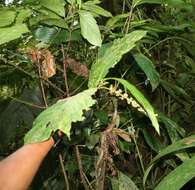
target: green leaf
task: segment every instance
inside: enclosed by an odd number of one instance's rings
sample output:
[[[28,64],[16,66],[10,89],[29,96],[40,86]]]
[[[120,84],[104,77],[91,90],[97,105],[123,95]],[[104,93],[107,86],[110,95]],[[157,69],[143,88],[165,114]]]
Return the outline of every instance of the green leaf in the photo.
[[[113,79],[121,83],[124,87],[125,88],[127,89],[143,108],[146,112],[151,121],[153,126],[159,135],[160,131],[159,126],[157,118],[157,113],[156,115],[152,106],[149,102],[144,96],[136,87],[125,80],[124,79],[114,78],[110,78]]]
[[[171,172],[164,178],[163,179],[157,186],[154,190],[178,190],[182,187],[189,181],[194,177],[195,177],[195,157],[191,157],[193,158],[187,160],[184,162],[179,166]]]
[[[9,25],[13,23],[16,15],[16,12],[11,10],[1,9],[0,10],[0,27],[4,27]]]
[[[90,1],[88,1],[83,4],[82,5],[82,9],[92,12],[96,13],[97,15],[101,15],[105,17],[110,17],[113,15],[111,13],[99,6],[94,4],[90,3]]]
[[[152,91],[154,91],[157,87],[159,85],[160,79],[159,73],[156,71],[154,66],[151,60],[142,54],[141,53],[139,54],[135,54],[134,57],[136,61],[136,62],[142,70],[143,70],[150,82],[152,87]]]
[[[69,137],[70,137],[70,133],[71,127],[72,122],[75,122],[84,120],[83,114],[83,110],[88,110],[94,103],[95,105],[95,100],[93,100],[91,96],[95,93],[97,89],[93,88],[94,89],[89,89],[82,92],[74,96],[59,101],[41,113],[35,120],[33,124],[33,128],[27,133],[24,139],[25,143],[31,143],[44,141],[48,139],[50,137],[51,133],[57,131],[58,129],[60,130]]]
[[[13,26],[5,28],[0,28],[0,45],[16,39],[22,36],[22,34],[29,32],[29,31],[26,25],[24,24],[18,24]]]
[[[158,153],[164,146],[159,140],[159,139],[152,134],[150,133],[145,129],[143,129],[143,132],[144,138],[147,144],[149,145],[151,149]]]
[[[32,12],[30,9],[19,9],[18,12],[18,14],[16,18],[16,23],[20,24],[24,22],[27,18],[31,16]]]
[[[191,10],[192,9],[192,5],[191,7],[190,3],[186,3],[185,1],[181,0],[134,0],[132,4],[133,4],[133,7],[135,7],[142,4],[168,4],[170,6],[183,9]]]
[[[61,28],[68,29],[68,25],[66,24],[65,20],[64,20],[60,18],[58,19],[52,18],[48,19],[46,19],[41,21],[41,23],[45,24],[49,26],[56,26]]]
[[[35,32],[34,34],[36,39],[39,41],[43,42],[44,43],[51,43],[54,38],[55,38],[57,33],[57,29],[55,28],[43,27],[39,27]]]
[[[88,87],[96,87],[107,74],[110,68],[114,67],[120,60],[124,54],[131,50],[132,49],[136,46],[136,42],[143,38],[146,34],[146,31],[138,30],[133,32],[132,32],[124,37],[119,39],[114,40],[113,43],[109,44],[106,44],[101,47],[99,51],[97,60],[96,61],[92,66],[90,71]]]
[[[65,12],[64,8],[65,2],[64,0],[54,0],[56,1],[52,0],[41,0],[40,3],[42,6],[54,12],[60,16],[64,17],[65,16]]]
[[[144,4],[146,3],[147,4],[162,4],[163,2],[163,0],[133,0],[132,4],[134,8],[135,7],[139,5]]]
[[[172,120],[164,115],[163,113],[158,112],[158,120],[163,123],[164,123],[166,129],[168,133],[170,139],[172,143],[173,143],[181,139],[181,137],[184,137],[185,135],[185,130],[181,127],[178,126],[177,123]],[[187,159],[189,159],[189,157],[187,153],[185,152],[181,152],[183,153],[177,153],[176,156],[182,160],[180,161],[183,161]]]
[[[194,147],[195,147],[195,135],[193,135],[188,137],[187,137],[172,144],[168,146],[162,150],[161,151],[155,158],[154,156],[154,158],[149,165],[149,166],[145,172],[143,180],[144,185],[145,183],[147,178],[150,172],[154,165],[157,161],[161,160],[162,157],[174,152],[179,151],[183,149]]]
[[[121,172],[118,172],[118,179],[113,178],[111,179],[112,185],[113,190],[139,190],[135,184],[131,179],[131,178]]]
[[[101,46],[102,43],[100,31],[95,19],[94,18],[90,12],[81,10],[82,11],[79,11],[80,20],[81,32],[82,36],[89,42],[93,45],[97,46]]]
[[[122,20],[122,19],[126,19],[129,15],[129,13],[124,13],[126,14],[120,14],[113,17],[112,17],[107,21],[106,26],[107,27],[111,29],[115,28],[116,27],[116,23]]]

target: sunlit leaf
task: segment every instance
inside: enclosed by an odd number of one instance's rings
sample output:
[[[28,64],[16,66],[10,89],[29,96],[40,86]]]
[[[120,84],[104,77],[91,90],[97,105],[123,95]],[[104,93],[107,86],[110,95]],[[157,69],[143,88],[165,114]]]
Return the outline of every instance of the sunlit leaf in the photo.
[[[88,86],[91,87],[96,87],[101,81],[108,73],[109,69],[113,67],[119,62],[123,55],[129,51],[136,46],[136,42],[143,38],[146,34],[146,31],[138,30],[128,34],[122,38],[114,40],[113,43],[104,45],[100,48],[96,62],[92,65],[90,73]]]
[[[82,36],[89,42],[93,45],[97,46],[101,46],[102,42],[100,31],[95,19],[94,18],[90,12],[81,10],[82,11],[79,11],[80,20],[81,32]]]
[[[113,15],[111,13],[99,6],[92,3],[89,2],[91,1],[89,1],[85,2],[83,5],[82,3],[82,8],[85,10],[96,13],[97,15],[101,15],[106,17],[110,17]]]
[[[1,9],[0,10],[0,27],[4,27],[9,25],[13,23],[16,15],[16,12],[11,10]]]
[[[63,17],[65,16],[65,12],[64,8],[65,2],[64,0],[54,0],[56,1],[50,0],[40,0],[40,4],[44,7],[50,10]]]
[[[195,156],[190,159],[189,159],[184,162],[179,166],[171,172],[163,179],[162,180],[157,186],[154,190],[178,190],[182,187],[189,181],[193,178],[195,177]]]
[[[27,18],[31,16],[32,12],[31,10],[26,8],[27,9],[19,9],[18,12],[16,19],[16,23],[19,23],[17,24],[22,23],[27,19]]]
[[[22,36],[22,34],[29,32],[29,31],[26,25],[24,24],[19,24],[9,27],[4,28],[0,28],[0,44],[3,44],[16,39]]]
[[[25,143],[31,143],[44,141],[48,139],[51,135],[51,133],[57,131],[58,129],[60,130],[69,137],[70,137],[70,131],[72,122],[82,121],[84,119],[83,115],[83,111],[85,110],[89,110],[90,107],[94,104],[95,104],[95,100],[91,97],[96,91],[96,89],[88,89],[74,96],[59,101],[41,113],[35,120],[33,124],[33,128],[26,134],[25,139],[24,138]]]

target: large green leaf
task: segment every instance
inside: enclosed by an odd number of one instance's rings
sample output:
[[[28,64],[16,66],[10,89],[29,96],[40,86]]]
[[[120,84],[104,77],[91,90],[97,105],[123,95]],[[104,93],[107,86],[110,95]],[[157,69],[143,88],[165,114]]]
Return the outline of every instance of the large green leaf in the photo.
[[[155,158],[154,156],[154,158],[149,165],[149,166],[145,172],[143,180],[144,185],[145,183],[147,178],[151,170],[156,162],[162,158],[162,157],[167,155],[171,153],[175,153],[176,151],[180,151],[180,150],[188,148],[195,147],[195,135],[193,135],[188,137],[187,137],[172,144],[168,146],[162,150],[161,151]]]
[[[154,190],[178,190],[182,187],[189,181],[194,177],[195,177],[195,156],[190,159],[189,159],[184,162],[179,166],[175,169],[162,180],[157,186]]]
[[[118,172],[118,179],[113,178],[111,179],[112,185],[113,190],[139,190],[135,184],[131,179],[131,178],[121,172]]]
[[[16,12],[11,10],[4,9],[0,9],[0,27],[4,27],[9,25],[13,23],[16,15]]]
[[[43,42],[44,43],[51,43],[52,41],[56,36],[58,32],[58,30],[57,29],[53,27],[51,28],[45,26],[43,27],[39,27],[39,28],[35,30],[34,34],[36,39],[39,41]]]
[[[18,38],[22,36],[22,34],[29,32],[29,31],[26,25],[24,24],[19,24],[9,27],[4,28],[0,28],[0,44],[3,44]]]
[[[90,2],[92,1],[88,1],[82,4],[82,9],[92,12],[93,12],[98,15],[101,15],[107,17],[111,17],[112,15],[111,13],[99,6],[92,3]]]
[[[157,72],[151,60],[144,55],[140,53],[139,54],[135,54],[134,57],[137,63],[142,70],[143,70],[150,82],[152,87],[152,91],[154,91],[157,87],[159,85],[160,79],[159,73]]]
[[[81,32],[82,36],[89,42],[93,45],[97,46],[101,46],[102,42],[100,31],[98,26],[96,22],[96,21],[91,13],[87,11],[82,10],[80,11],[79,12],[80,20]]]
[[[54,0],[56,1],[52,0],[40,0],[40,4],[44,7],[50,10],[63,17],[65,16],[65,12],[64,8],[65,2],[64,0]]]
[[[191,5],[190,4],[185,2],[186,1],[180,0],[134,0],[133,3],[133,7],[138,6],[136,5],[146,4],[144,3],[149,4],[167,4],[174,7],[183,8],[187,8]]]
[[[68,29],[68,26],[66,22],[64,22],[66,21],[60,18],[58,19],[52,18],[47,19],[43,20],[40,22],[49,26],[56,26],[61,28]]]
[[[90,71],[88,87],[96,87],[107,74],[110,68],[114,67],[120,60],[125,53],[126,53],[136,46],[136,42],[138,41],[146,35],[146,31],[138,30],[133,32],[132,32],[124,37],[119,39],[114,40],[113,43],[109,44],[106,44],[101,47],[99,51],[97,60],[96,61],[92,66],[91,70]]]
[[[22,9],[18,9],[18,13],[16,19],[16,23],[19,24],[23,23],[27,18],[31,16],[32,12],[33,11],[27,8],[23,9],[25,8],[20,8]]]
[[[33,124],[33,128],[27,133],[24,139],[25,143],[31,143],[44,141],[48,139],[51,135],[52,132],[54,132],[59,129],[60,130],[69,137],[70,137],[70,131],[72,122],[82,121],[84,119],[83,114],[83,110],[88,110],[94,103],[95,105],[95,100],[91,97],[96,91],[95,87],[94,89],[89,89],[82,92],[74,96],[59,101],[41,113],[35,120]]]
[[[136,87],[125,80],[123,79],[115,78],[111,78],[121,83],[132,95],[144,109],[146,112],[152,123],[152,124],[159,135],[160,131],[159,126],[157,118],[157,114],[155,113],[153,108],[151,104],[149,102],[144,96]]]

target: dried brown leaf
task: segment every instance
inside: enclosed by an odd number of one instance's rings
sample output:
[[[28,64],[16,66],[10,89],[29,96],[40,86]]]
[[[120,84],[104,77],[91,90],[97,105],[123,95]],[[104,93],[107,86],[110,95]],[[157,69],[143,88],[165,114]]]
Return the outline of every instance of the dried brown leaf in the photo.
[[[64,62],[67,68],[71,69],[72,72],[79,76],[82,76],[86,78],[87,79],[89,75],[89,73],[88,69],[86,65],[79,62],[74,59],[70,58],[68,58],[64,60]]]

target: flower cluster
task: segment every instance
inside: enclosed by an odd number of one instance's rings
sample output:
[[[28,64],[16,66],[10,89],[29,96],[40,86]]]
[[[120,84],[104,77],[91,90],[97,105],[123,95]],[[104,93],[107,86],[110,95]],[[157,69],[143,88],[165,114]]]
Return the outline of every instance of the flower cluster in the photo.
[[[143,113],[146,114],[145,110],[141,107],[133,97],[129,97],[129,95],[125,92],[124,94],[123,91],[120,89],[116,90],[118,89],[112,85],[110,85],[109,89],[109,93],[112,95],[114,95],[118,97],[118,98],[122,100],[126,100],[128,104],[137,109],[138,111]]]

